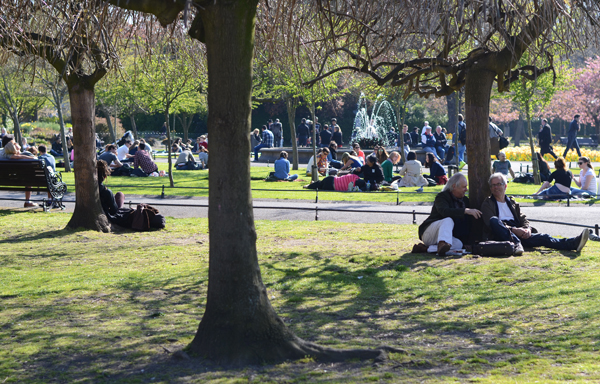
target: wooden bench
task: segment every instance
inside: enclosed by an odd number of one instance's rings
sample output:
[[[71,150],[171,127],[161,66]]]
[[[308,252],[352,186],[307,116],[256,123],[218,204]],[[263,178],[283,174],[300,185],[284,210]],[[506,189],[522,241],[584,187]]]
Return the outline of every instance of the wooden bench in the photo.
[[[589,138],[577,137],[577,141],[580,147],[582,146],[597,147],[599,143],[595,140],[591,138]],[[567,145],[568,141],[568,137],[561,137],[560,139],[560,143],[564,145]]]
[[[60,173],[53,172],[51,168],[47,167],[43,159],[36,159],[34,160],[0,160],[0,190],[13,191],[48,191],[52,197],[56,207],[64,208],[62,199],[67,190],[67,185],[62,180]],[[51,202],[46,203],[45,198],[43,206],[45,212],[50,208]]]

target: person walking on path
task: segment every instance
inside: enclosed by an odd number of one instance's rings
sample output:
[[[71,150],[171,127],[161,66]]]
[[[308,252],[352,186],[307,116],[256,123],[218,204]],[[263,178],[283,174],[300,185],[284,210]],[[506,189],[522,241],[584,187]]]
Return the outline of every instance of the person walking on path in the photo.
[[[549,154],[553,156],[556,160],[558,157],[553,151],[551,144],[552,142],[551,127],[548,123],[546,119],[542,119],[541,124],[540,130],[538,134],[538,139],[540,147],[540,155]]]
[[[570,124],[568,134],[567,144],[564,152],[563,157],[566,158],[569,150],[572,149],[576,149],[579,157],[582,157],[579,145],[577,141],[577,134],[580,129],[579,118],[580,120],[580,115],[576,114],[573,119],[573,120]]]

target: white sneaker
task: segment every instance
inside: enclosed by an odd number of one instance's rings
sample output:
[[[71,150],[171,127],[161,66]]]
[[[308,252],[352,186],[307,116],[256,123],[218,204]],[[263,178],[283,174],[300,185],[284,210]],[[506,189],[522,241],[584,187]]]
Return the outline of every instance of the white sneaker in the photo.
[[[589,237],[589,233],[588,229],[584,229],[579,237],[580,237],[578,246],[577,247],[576,252],[581,252],[581,251],[584,247]]]

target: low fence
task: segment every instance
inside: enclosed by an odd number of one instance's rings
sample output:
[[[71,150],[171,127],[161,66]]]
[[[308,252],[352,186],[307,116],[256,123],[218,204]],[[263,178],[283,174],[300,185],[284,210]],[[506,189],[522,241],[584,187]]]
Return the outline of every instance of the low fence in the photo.
[[[319,212],[361,213],[362,214],[389,214],[412,215],[412,224],[417,224],[417,216],[427,216],[431,213],[426,212],[406,211],[395,211],[371,209],[360,209],[328,208],[319,207],[316,202],[314,208],[306,207],[253,207],[253,209],[264,210],[281,210],[304,211],[315,212],[315,221],[319,221]],[[600,237],[600,224],[595,224],[589,225],[573,223],[557,222],[546,220],[532,219],[528,218],[528,222],[535,222],[583,228],[593,229],[596,235]],[[204,208],[208,208],[209,204],[177,204],[171,203],[153,202],[152,206],[163,207]],[[127,201],[126,204],[133,208],[142,202]],[[0,200],[21,201],[26,201],[25,199],[9,198],[3,198]],[[68,204],[76,203],[76,201],[63,200],[63,203]],[[43,199],[45,204],[46,199]]]

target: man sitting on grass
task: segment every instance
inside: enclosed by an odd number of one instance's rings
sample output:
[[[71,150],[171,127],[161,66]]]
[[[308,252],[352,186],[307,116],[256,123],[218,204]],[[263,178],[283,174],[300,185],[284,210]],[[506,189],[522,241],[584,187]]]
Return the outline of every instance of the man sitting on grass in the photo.
[[[469,207],[469,199],[465,195],[468,189],[466,177],[461,173],[457,173],[450,178],[442,191],[436,196],[430,216],[419,226],[419,237],[427,247],[427,252],[436,252],[440,256],[444,256],[449,250],[459,250],[463,248],[463,243],[468,241],[471,223],[470,216],[478,220],[481,215],[481,211]],[[425,250],[416,250],[413,252],[421,252]]]
[[[512,241],[515,245],[515,250],[514,255],[519,256],[523,254],[523,247],[529,247],[533,248],[543,246],[553,249],[562,250],[573,250],[579,253],[587,242],[589,235],[588,229],[584,229],[582,233],[578,236],[573,238],[554,238],[547,234],[533,233],[533,232],[525,215],[521,214],[519,204],[515,202],[512,198],[506,196],[507,180],[505,175],[501,173],[495,173],[490,176],[489,180],[492,196],[488,197],[483,203],[481,209],[485,227],[484,232],[491,240],[502,241]]]

